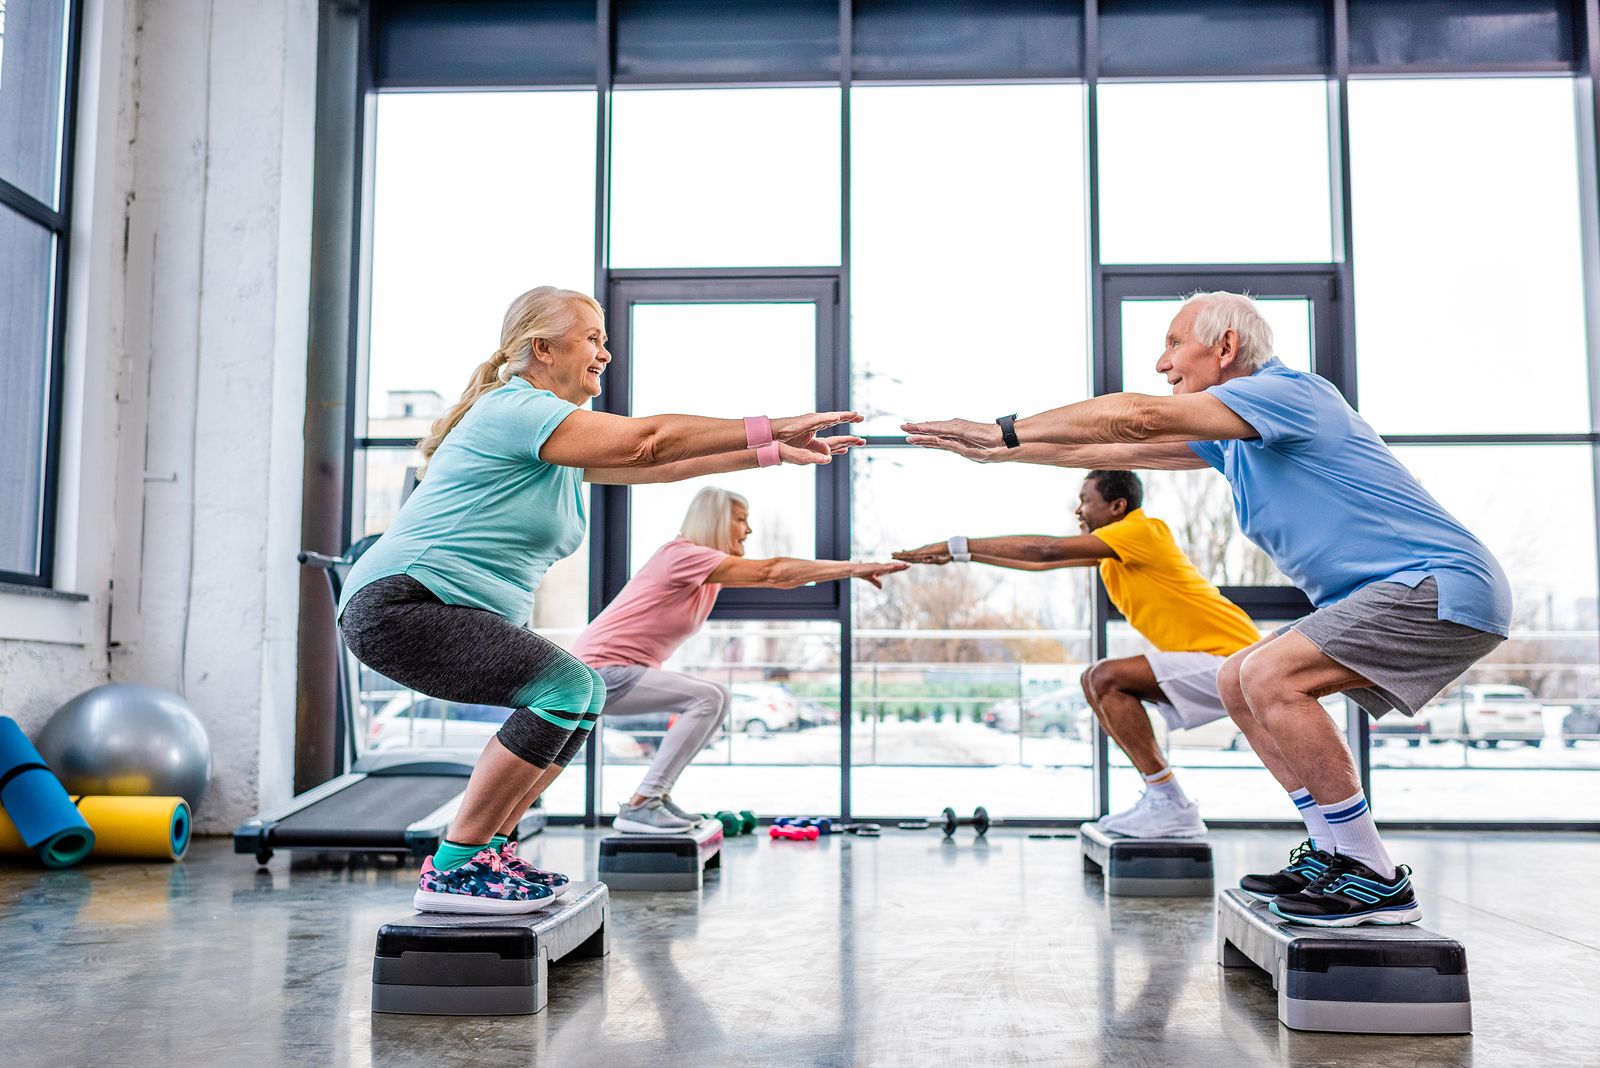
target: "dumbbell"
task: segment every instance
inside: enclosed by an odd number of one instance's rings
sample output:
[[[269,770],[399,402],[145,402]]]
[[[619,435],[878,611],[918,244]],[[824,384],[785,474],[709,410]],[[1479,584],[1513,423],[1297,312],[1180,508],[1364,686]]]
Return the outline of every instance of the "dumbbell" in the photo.
[[[812,826],[804,827],[779,825],[775,824],[769,828],[769,834],[772,839],[807,840],[816,840],[822,832],[816,827]]]
[[[946,837],[952,837],[959,826],[972,826],[978,836],[984,836],[991,825],[990,818],[984,806],[977,806],[972,817],[958,817],[952,807],[945,807],[939,817],[921,820],[902,821],[896,825],[902,829],[927,829],[937,823],[941,828]]]
[[[723,825],[725,837],[730,837],[754,832],[758,825],[758,819],[751,810],[743,810],[737,812],[723,810],[714,814],[702,813],[703,818],[716,820]]]

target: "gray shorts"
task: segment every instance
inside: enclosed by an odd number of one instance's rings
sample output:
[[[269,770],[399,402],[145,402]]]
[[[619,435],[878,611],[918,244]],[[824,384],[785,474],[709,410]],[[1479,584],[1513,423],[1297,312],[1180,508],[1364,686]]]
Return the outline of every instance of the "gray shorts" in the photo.
[[[1430,576],[1414,588],[1388,582],[1370,584],[1339,603],[1317,611],[1276,633],[1298,630],[1326,656],[1371,681],[1375,685],[1343,692],[1375,718],[1395,709],[1412,716],[1475,663],[1506,640],[1499,635],[1438,618],[1437,582]]]

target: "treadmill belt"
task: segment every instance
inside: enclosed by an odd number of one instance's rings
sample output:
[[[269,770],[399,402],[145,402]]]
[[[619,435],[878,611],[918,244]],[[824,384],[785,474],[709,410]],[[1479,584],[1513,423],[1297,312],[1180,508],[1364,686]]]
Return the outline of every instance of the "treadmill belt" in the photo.
[[[458,776],[371,775],[277,822],[270,830],[270,842],[277,847],[324,846],[331,848],[406,848],[405,832],[409,825],[427,815],[464,790],[468,780]]]

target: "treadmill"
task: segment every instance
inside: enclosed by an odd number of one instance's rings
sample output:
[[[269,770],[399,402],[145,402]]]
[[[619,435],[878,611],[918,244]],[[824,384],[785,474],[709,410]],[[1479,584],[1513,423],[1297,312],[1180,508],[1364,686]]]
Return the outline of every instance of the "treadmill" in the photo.
[[[275,808],[244,821],[233,834],[235,854],[251,854],[264,866],[277,850],[390,854],[415,861],[435,851],[458,808],[479,752],[424,746],[359,752],[359,664],[339,641],[336,734],[343,773]],[[308,551],[298,554],[301,564],[323,568],[336,609],[349,568],[378,538],[374,534],[353,544],[343,557],[332,557]],[[547,816],[538,800],[520,819],[515,837],[524,839],[543,830]]]

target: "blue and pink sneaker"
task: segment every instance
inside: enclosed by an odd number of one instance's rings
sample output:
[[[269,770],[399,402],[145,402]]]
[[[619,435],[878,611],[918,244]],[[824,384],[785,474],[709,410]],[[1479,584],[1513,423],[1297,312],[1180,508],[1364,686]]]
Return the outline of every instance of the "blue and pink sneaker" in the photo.
[[[538,869],[518,855],[518,842],[509,840],[500,850],[501,863],[507,871],[528,882],[548,887],[556,897],[561,896],[570,886],[570,881],[567,875]]]
[[[547,886],[524,879],[509,871],[498,852],[485,848],[463,865],[447,871],[436,869],[431,856],[424,861],[413,905],[420,912],[467,914],[514,914],[532,912],[550,905],[556,898],[556,891]]]

